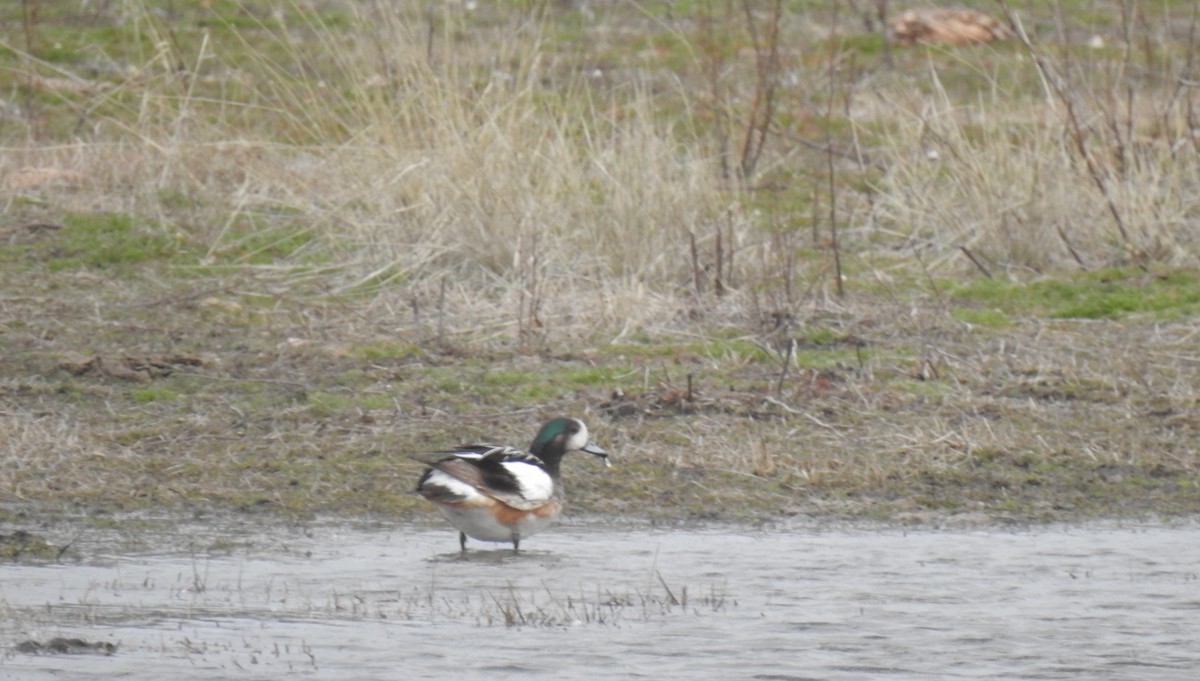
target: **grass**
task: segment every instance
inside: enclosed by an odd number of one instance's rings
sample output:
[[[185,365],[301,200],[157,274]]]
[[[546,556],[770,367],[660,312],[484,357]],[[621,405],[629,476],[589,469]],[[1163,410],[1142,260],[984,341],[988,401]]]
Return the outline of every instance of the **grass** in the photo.
[[[1079,318],[1092,319],[1113,318],[1135,313],[1146,313],[1158,318],[1186,318],[1194,315],[1200,302],[1200,287],[1195,272],[1179,271],[1153,276],[1137,271],[1109,269],[1103,271],[1025,282],[978,280],[952,287],[951,294],[958,298],[981,301],[1011,312],[1035,312],[1040,315],[1057,318]]]
[[[6,501],[47,511],[212,508],[297,514],[406,515],[426,510],[409,492],[417,471],[402,455],[484,438],[524,444],[545,416],[581,414],[618,461],[613,471],[567,463],[575,507],[645,516],[747,519],[816,512],[892,517],[977,512],[1028,518],[1197,511],[1196,367],[1189,343],[1197,307],[1195,87],[1193,5],[1168,1],[1123,15],[1106,2],[1012,3],[1029,38],[991,46],[890,48],[842,3],[789,3],[780,18],[733,3],[594,3],[586,11],[554,3],[533,6],[315,3],[218,0],[123,16],[107,7],[84,16],[34,1],[0,11],[20,32],[0,42],[0,182],[6,189],[0,239],[0,491]]]

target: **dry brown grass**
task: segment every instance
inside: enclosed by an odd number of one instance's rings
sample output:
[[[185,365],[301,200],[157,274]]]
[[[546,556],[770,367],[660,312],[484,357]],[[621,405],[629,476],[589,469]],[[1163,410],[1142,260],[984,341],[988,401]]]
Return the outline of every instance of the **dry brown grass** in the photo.
[[[899,53],[888,71],[846,18],[814,8],[779,19],[779,54],[750,36],[774,15],[727,12],[723,26],[630,3],[597,3],[596,13],[442,3],[431,17],[423,4],[262,3],[220,5],[209,18],[237,19],[239,27],[185,33],[198,8],[172,24],[140,10],[131,16],[143,46],[86,78],[81,65],[39,59],[40,50],[5,43],[12,82],[0,175],[7,192],[0,304],[0,492],[5,500],[90,507],[277,508],[286,512],[405,513],[415,504],[398,453],[488,436],[522,444],[545,414],[584,414],[623,466],[611,475],[573,464],[573,491],[582,509],[738,518],[785,512],[981,511],[1022,516],[1196,510],[1194,309],[1186,301],[1117,318],[1048,321],[1039,301],[1005,306],[998,325],[971,323],[959,314],[997,306],[946,290],[985,271],[999,281],[1122,265],[1111,279],[1149,290],[1196,260],[1197,166],[1191,34],[1163,29],[1161,50],[1082,53],[1077,31],[1052,17],[1030,23],[1030,44]],[[135,356],[193,352],[204,364],[161,376],[77,375],[59,365],[66,355]],[[117,237],[88,225],[97,214],[116,214],[142,242],[106,261],[85,259]],[[730,139],[764,139],[753,172],[731,173]],[[760,127],[768,95],[775,118]]]
[[[1190,34],[1165,33],[1161,50],[1142,59],[1135,46],[1091,60],[1065,26],[1030,37],[1029,49],[1001,46],[875,72],[814,58],[813,26],[789,19],[779,27],[794,34],[771,68],[783,87],[772,104],[781,122],[765,135],[763,183],[787,189],[782,201],[766,202],[712,176],[726,144],[757,124],[739,111],[761,96],[749,75],[764,67],[748,46],[736,13],[721,16],[730,35],[711,36],[688,18],[638,22],[638,9],[607,5],[574,46],[554,38],[580,19],[446,4],[433,15],[418,2],[362,7],[322,3],[330,18],[283,3],[246,3],[239,20],[246,28],[184,46],[175,29],[150,15],[134,17],[153,50],[127,58],[125,79],[108,79],[102,93],[63,102],[78,114],[71,136],[11,138],[0,170],[11,187],[38,171],[60,174],[24,192],[54,188],[59,210],[109,210],[155,217],[163,227],[204,246],[211,262],[237,264],[245,240],[269,229],[306,230],[314,240],[276,265],[295,264],[316,252],[338,273],[333,290],[384,282],[424,291],[445,276],[514,315],[520,298],[583,309],[620,308],[594,326],[628,317],[631,295],[650,319],[663,314],[654,293],[675,294],[695,283],[692,235],[699,237],[704,268],[716,267],[716,232],[724,229],[725,249],[737,255],[726,277],[747,287],[775,289],[779,281],[763,264],[787,261],[796,242],[767,238],[763,226],[804,224],[823,234],[822,158],[794,142],[821,121],[824,73],[832,64],[844,78],[835,88],[851,137],[837,143],[848,179],[873,185],[866,194],[841,187],[839,220],[846,221],[845,248],[922,249],[933,264],[968,265],[958,253],[965,246],[999,267],[1032,268],[1190,262],[1196,152]],[[686,71],[667,71],[651,51],[613,58],[637,31],[684,42],[666,57],[685,60]],[[22,76],[82,77],[9,45],[24,60]],[[723,74],[709,86],[709,66]]]
[[[1011,93],[994,85],[996,74],[980,74],[994,84],[974,101],[962,101],[948,94],[936,73],[931,73],[932,96],[887,100],[883,104],[902,113],[886,151],[888,170],[880,184],[879,219],[906,240],[906,247],[928,250],[935,269],[965,247],[1001,267],[1027,268],[1040,272],[1133,264],[1165,263],[1191,266],[1197,248],[1193,231],[1186,228],[1200,209],[1191,191],[1182,191],[1199,169],[1191,98],[1165,84],[1184,78],[1185,64],[1179,60],[1165,73],[1126,73],[1132,66],[1062,64],[1031,47],[1015,67],[1058,82],[1059,89],[1047,87],[1042,102],[1011,101]],[[1035,57],[1047,64],[1043,75],[1030,63]],[[1117,75],[1101,71],[1118,67]]]

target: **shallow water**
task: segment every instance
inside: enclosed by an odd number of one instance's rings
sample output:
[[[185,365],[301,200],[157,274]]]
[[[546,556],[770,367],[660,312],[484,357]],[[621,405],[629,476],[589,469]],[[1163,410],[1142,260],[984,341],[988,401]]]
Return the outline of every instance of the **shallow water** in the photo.
[[[1200,526],[1053,526],[1030,529],[920,530],[806,527],[661,529],[577,523],[530,538],[522,554],[478,542],[465,558],[458,553],[456,532],[440,525],[368,527],[340,525],[258,529],[184,525],[150,549],[121,535],[90,531],[78,539],[78,564],[0,567],[0,678],[275,679],[288,674],[325,679],[493,678],[990,679],[1195,679],[1200,662],[1195,626],[1200,622]],[[119,644],[114,655],[26,655],[12,650],[18,642],[62,636]]]

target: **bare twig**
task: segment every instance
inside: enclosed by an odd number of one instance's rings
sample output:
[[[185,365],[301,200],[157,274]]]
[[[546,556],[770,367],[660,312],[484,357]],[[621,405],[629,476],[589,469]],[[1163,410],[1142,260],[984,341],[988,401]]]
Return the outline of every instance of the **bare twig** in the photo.
[[[777,381],[776,390],[776,394],[782,397],[783,386],[787,376],[794,357],[796,345],[797,345],[795,338],[789,338],[787,349],[782,365],[780,375]]]
[[[434,3],[429,3],[425,9],[425,16],[427,24],[426,39],[426,60],[429,65],[433,65],[434,61],[434,51],[436,31],[436,24],[434,14]]]
[[[61,547],[60,547],[55,556],[55,562],[60,561],[65,553],[84,535],[80,532],[75,535],[72,539]]]
[[[38,10],[38,0],[22,0],[22,16],[24,39],[24,53],[22,57],[22,62],[29,62],[35,48],[36,27]],[[26,67],[25,71],[26,87],[22,88],[23,107],[27,123],[34,139],[41,137],[38,130],[40,118],[37,113],[35,104],[37,100],[33,94],[32,82],[35,78],[31,68]]]
[[[715,253],[715,273],[714,288],[716,295],[720,296],[724,295],[725,291],[723,280],[724,270],[724,253],[721,227],[719,223],[716,228],[714,249]]]
[[[671,605],[679,605],[680,601],[677,599],[672,591],[665,581],[660,572],[656,569],[655,573],[661,585],[667,593],[668,599]]]
[[[730,178],[729,139],[729,110],[722,90],[721,77],[725,61],[718,44],[716,24],[709,5],[705,3],[696,16],[699,25],[700,51],[703,61],[701,65],[708,91],[709,102],[715,121],[714,130],[717,137],[718,157],[721,168],[721,176],[726,179]]]
[[[1129,247],[1132,242],[1124,219],[1108,186],[1104,179],[1103,174],[1087,142],[1087,134],[1078,114],[1074,94],[1070,92],[1064,78],[1050,65],[1044,53],[1034,46],[1018,17],[1009,7],[1006,0],[997,0],[1005,13],[1014,32],[1037,66],[1044,79],[1050,86],[1054,94],[1063,104],[1066,110],[1070,136],[1076,151],[1085,164],[1090,178],[1104,198],[1107,210],[1115,225],[1123,244]],[[1143,270],[1147,270],[1146,264],[1139,259],[1138,264]]]
[[[828,63],[828,97],[825,129],[828,152],[826,156],[829,201],[828,212],[831,244],[834,260],[836,290],[839,297],[844,297],[845,293],[844,288],[839,237],[837,226],[837,200],[836,167],[834,160],[832,136],[833,116],[833,109],[835,97],[835,75],[837,56],[837,41],[831,41]],[[837,23],[837,5],[835,5],[834,25]]]
[[[876,0],[876,6],[877,14],[880,25],[880,31],[883,43],[884,65],[886,69],[891,69],[893,65],[892,47],[890,38],[888,22],[888,0]]]
[[[689,238],[693,277],[694,293],[699,296],[702,292],[702,269],[700,264],[696,240],[695,232],[689,229]]]
[[[766,37],[760,39],[750,0],[743,0],[742,5],[748,29],[754,47],[756,63],[756,79],[754,96],[744,132],[739,168],[743,179],[751,177],[754,173],[771,129],[775,111],[778,74],[780,69],[779,52],[779,38],[783,7],[782,0],[775,0]]]
[[[984,276],[989,279],[993,279],[992,275],[986,266],[965,246],[960,246],[960,249]]]
[[[441,346],[444,342],[445,337],[446,305],[447,277],[443,276],[440,281],[438,305],[437,313],[438,313],[437,321],[436,336],[437,343]]]
[[[1056,225],[1056,229],[1059,236],[1068,250],[1073,259],[1080,265],[1080,267],[1086,270],[1087,267],[1079,253],[1076,250],[1066,235],[1065,231],[1061,225]]]

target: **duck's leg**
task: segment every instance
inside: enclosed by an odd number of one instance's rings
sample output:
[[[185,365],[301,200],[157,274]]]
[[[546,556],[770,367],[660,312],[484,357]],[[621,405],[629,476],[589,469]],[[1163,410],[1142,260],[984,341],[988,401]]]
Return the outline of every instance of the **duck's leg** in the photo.
[[[465,547],[467,537],[464,532],[460,532],[460,550],[465,552],[466,546]]]
[[[515,532],[512,539],[513,543],[514,553],[519,553],[519,545],[520,537]]]

